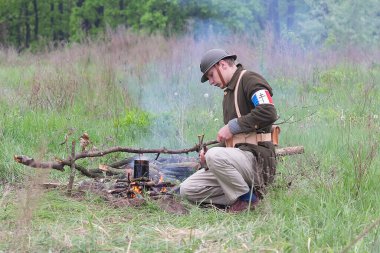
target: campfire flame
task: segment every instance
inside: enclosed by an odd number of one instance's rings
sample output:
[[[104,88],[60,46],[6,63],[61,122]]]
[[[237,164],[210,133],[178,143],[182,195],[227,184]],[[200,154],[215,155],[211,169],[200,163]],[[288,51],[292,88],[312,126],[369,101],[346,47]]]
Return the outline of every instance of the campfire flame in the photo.
[[[130,185],[130,191],[129,198],[135,198],[142,194],[142,187],[137,184],[134,182],[133,181]]]
[[[131,187],[131,189],[134,193],[139,194],[143,193],[142,192],[142,191],[140,187],[136,185],[135,185]]]
[[[171,188],[175,185],[169,182],[164,182],[164,178],[161,174],[158,182],[154,180],[150,179],[143,178],[135,179],[131,179],[129,176],[128,179],[122,179],[116,184],[114,189],[107,191],[120,197],[125,196],[131,199],[136,198],[143,199],[146,195],[150,196],[165,195],[170,194]]]

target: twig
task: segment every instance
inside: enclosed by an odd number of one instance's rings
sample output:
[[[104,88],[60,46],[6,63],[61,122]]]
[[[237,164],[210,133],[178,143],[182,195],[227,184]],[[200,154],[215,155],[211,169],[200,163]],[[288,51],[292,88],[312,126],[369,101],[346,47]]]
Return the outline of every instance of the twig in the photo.
[[[76,172],[75,165],[75,159],[74,161],[75,154],[75,140],[73,140],[72,143],[71,158],[70,156],[71,166],[71,171],[69,179],[68,188],[68,194],[70,197],[72,193],[72,189],[75,176],[75,170]]]
[[[377,219],[377,220],[368,227],[356,238],[352,241],[343,249],[341,253],[345,253],[360,240],[366,236],[371,230],[380,224],[380,218]]]
[[[281,122],[274,123],[277,125],[280,125],[288,123],[291,124],[303,121],[304,119],[309,118],[316,114],[319,111],[317,110],[314,111],[302,118],[297,120],[290,120],[296,115],[294,114],[293,114],[289,117]],[[300,106],[295,106],[293,107],[301,110],[316,107],[314,108],[319,108],[321,104],[322,105],[324,104],[331,98],[329,97],[328,97],[323,100],[322,100],[318,103],[314,105],[309,105],[298,107]]]

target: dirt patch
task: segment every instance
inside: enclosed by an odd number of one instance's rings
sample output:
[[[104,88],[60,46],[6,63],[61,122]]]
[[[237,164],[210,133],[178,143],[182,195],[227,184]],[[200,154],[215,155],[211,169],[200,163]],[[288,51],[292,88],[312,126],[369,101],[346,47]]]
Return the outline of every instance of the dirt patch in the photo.
[[[188,214],[189,211],[186,208],[181,202],[175,199],[175,197],[169,196],[163,196],[163,197],[156,200],[155,201],[161,209],[162,209],[169,213],[180,215]]]

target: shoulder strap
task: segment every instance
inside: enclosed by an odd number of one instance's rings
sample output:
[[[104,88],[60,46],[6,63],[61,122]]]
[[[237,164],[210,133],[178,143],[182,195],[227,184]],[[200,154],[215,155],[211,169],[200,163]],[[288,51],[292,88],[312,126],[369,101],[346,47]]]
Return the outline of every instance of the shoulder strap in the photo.
[[[237,95],[240,82],[243,75],[246,71],[247,70],[243,70],[240,74],[239,78],[236,85],[234,92],[234,95],[235,109],[238,117],[241,117],[240,109],[239,108],[237,99]]]

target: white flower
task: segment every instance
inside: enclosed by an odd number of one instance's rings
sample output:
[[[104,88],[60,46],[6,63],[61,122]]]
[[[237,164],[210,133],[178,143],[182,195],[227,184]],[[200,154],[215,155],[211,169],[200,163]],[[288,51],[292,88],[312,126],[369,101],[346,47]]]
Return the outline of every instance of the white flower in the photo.
[[[345,119],[345,117],[343,109],[342,108],[340,119],[342,121],[346,120]]]
[[[374,114],[373,117],[373,119],[378,119],[378,115],[376,114]]]
[[[207,94],[206,92],[204,95],[204,98],[208,98],[209,96],[208,92]]]
[[[174,92],[174,96],[178,96],[178,92]]]

